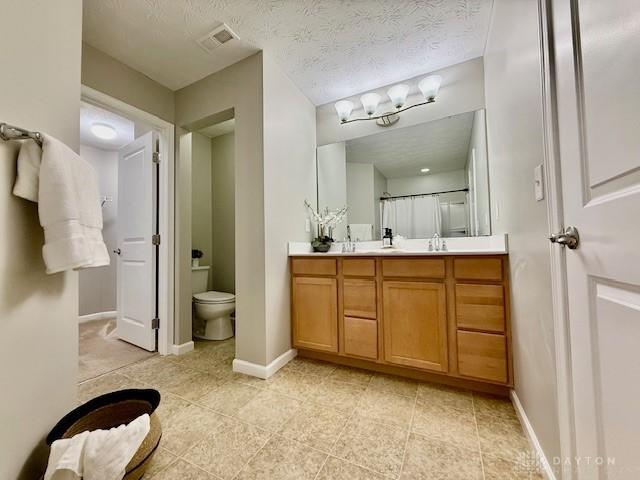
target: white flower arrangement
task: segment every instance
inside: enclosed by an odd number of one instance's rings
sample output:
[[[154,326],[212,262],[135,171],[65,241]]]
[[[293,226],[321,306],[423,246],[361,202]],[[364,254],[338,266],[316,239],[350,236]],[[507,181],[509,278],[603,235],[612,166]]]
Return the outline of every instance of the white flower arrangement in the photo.
[[[318,239],[323,239],[326,237],[331,237],[331,233],[334,227],[344,219],[348,210],[348,206],[343,207],[335,210],[331,210],[327,207],[321,212],[314,209],[306,199],[304,204],[309,214],[309,219],[317,225],[317,233]]]

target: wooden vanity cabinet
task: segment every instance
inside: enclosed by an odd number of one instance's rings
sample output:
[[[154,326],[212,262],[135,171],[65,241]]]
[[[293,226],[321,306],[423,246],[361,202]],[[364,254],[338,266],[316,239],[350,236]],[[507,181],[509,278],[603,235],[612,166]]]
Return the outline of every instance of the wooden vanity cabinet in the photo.
[[[386,361],[393,364],[443,372],[447,372],[447,334],[446,297],[444,284],[419,281],[385,281],[383,283],[384,344]]]
[[[342,306],[342,314],[339,318],[339,326],[342,332],[340,353],[347,357],[378,361],[379,357],[379,330],[377,268],[377,262],[375,258],[343,258],[340,264],[339,275]]]
[[[293,344],[301,355],[391,373],[436,381],[503,394],[512,383],[507,255],[469,256],[444,255],[424,257],[317,257],[303,256],[291,258],[292,320]]]
[[[329,352],[338,352],[338,308],[337,303],[338,287],[336,278],[302,276],[293,278],[292,293],[292,301],[293,307],[292,324],[294,343],[296,347]]]
[[[510,348],[509,341],[510,329],[508,323],[508,291],[506,258],[453,258],[453,272],[455,280],[455,311],[457,362],[459,375],[478,380],[506,384],[510,384]]]

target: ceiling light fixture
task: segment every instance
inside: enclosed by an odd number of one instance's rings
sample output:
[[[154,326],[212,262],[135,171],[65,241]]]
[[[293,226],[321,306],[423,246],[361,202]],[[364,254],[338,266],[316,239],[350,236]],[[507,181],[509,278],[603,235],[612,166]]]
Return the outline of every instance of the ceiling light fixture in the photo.
[[[347,100],[338,101],[335,105],[339,120],[342,124],[365,120],[376,120],[377,125],[386,127],[395,124],[399,119],[400,113],[415,107],[429,104],[435,102],[442,81],[442,77],[438,75],[434,75],[423,78],[418,84],[418,87],[426,101],[404,107],[410,88],[407,84],[399,84],[392,87],[386,92],[395,110],[376,115],[376,113],[381,97],[378,93],[372,92],[362,95],[360,99],[367,117],[349,118],[354,107],[353,103]]]
[[[107,124],[101,123],[93,123],[90,129],[93,134],[97,137],[104,140],[109,140],[114,139],[117,135],[116,129]]]
[[[431,170],[428,168],[422,168],[420,171],[423,173],[427,173]]]

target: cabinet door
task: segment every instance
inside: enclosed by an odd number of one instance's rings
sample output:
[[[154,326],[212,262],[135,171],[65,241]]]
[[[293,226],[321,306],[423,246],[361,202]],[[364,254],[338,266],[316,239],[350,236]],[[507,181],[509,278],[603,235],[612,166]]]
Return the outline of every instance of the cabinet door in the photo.
[[[338,352],[338,337],[337,280],[333,278],[293,277],[292,299],[293,307],[293,343],[295,347],[331,352]]]
[[[446,372],[448,368],[447,361],[447,338],[446,297],[444,284],[439,283],[392,281],[384,281],[383,286],[383,321],[385,360],[390,363],[435,371]]]

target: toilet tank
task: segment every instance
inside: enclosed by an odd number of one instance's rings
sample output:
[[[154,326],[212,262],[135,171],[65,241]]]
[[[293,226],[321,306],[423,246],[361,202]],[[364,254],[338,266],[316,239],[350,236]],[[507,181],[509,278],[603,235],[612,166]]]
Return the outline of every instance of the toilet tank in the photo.
[[[208,284],[209,266],[200,266],[198,267],[192,267],[192,294],[205,292],[208,291]]]

